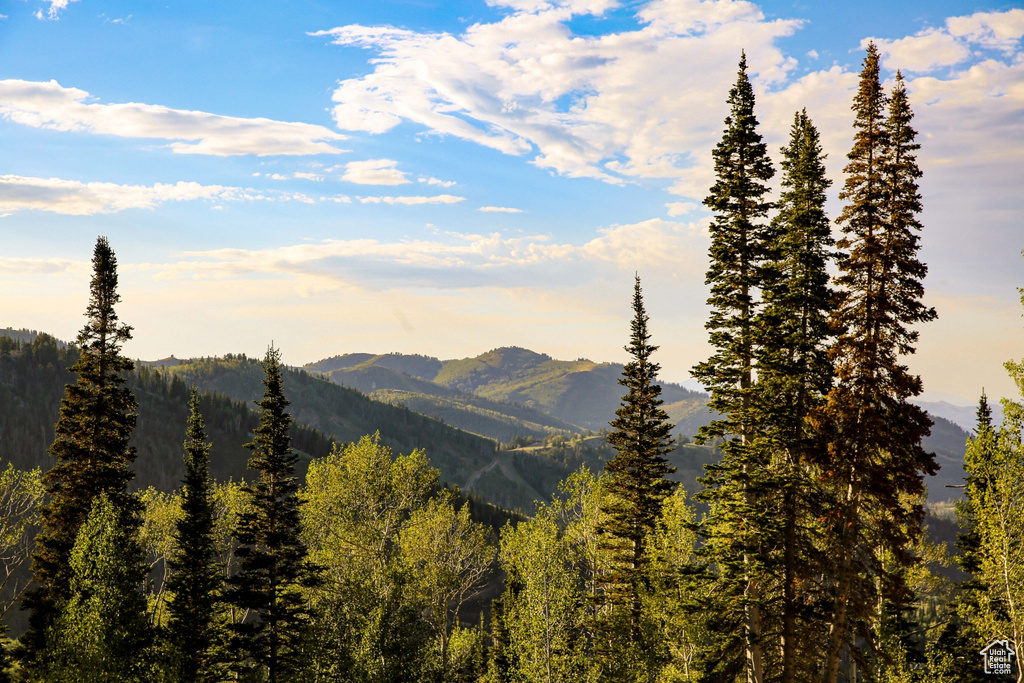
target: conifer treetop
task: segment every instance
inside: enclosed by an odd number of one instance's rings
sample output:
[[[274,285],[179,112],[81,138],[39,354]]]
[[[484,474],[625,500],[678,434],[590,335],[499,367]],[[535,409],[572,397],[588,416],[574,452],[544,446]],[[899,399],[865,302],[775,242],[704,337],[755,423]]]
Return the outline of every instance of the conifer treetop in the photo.
[[[118,354],[123,343],[132,338],[130,325],[120,324],[114,306],[122,300],[117,290],[118,282],[117,261],[106,237],[100,236],[97,240],[92,261],[93,273],[90,283],[90,297],[85,314],[87,322],[77,337],[77,344],[84,353],[89,352],[107,356]],[[125,358],[117,369],[111,372],[130,370],[135,366],[131,360]]]
[[[174,655],[173,662],[180,679],[202,683],[222,680],[222,664],[225,654],[219,650],[223,637],[218,620],[219,594],[222,583],[222,569],[217,560],[214,533],[214,514],[209,473],[209,453],[211,445],[207,440],[197,389],[191,387],[189,391],[189,414],[184,445],[185,476],[181,489],[182,518],[177,522],[175,534],[175,551],[167,561],[173,573],[167,582],[167,590],[171,597],[168,603],[168,643]]]
[[[664,403],[660,396],[662,390],[656,379],[661,366],[650,359],[658,347],[650,343],[650,334],[647,327],[649,320],[643,302],[639,276],[636,276],[633,299],[634,318],[631,322],[631,341],[624,347],[632,359],[624,367],[618,383],[627,388],[628,392],[622,399],[622,404],[616,411],[616,418],[609,425],[614,429],[608,436],[608,441],[623,455],[644,458],[658,458],[672,450],[671,430],[673,426],[668,421],[668,415],[660,406]]]
[[[663,456],[672,450],[671,425],[667,413],[662,409],[661,388],[656,379],[660,366],[649,359],[657,347],[651,344],[639,277],[635,281],[630,343],[625,347],[633,359],[625,365],[619,382],[628,389],[611,425],[613,431],[606,437],[618,453],[604,465],[610,476],[607,486],[610,496],[606,511],[609,517],[603,528],[611,537],[627,542],[629,559],[634,571],[642,564],[644,556],[643,539],[653,530],[664,500],[675,489],[675,483],[664,478],[675,470]],[[628,571],[620,578],[625,584],[634,579]]]
[[[99,237],[95,245],[86,324],[76,340],[82,355],[70,369],[78,378],[74,384],[66,385],[55,430],[56,438],[48,450],[57,462],[42,478],[50,500],[40,509],[42,531],[37,535],[32,571],[36,586],[22,602],[32,613],[29,633],[25,639],[29,660],[45,646],[46,631],[57,614],[57,606],[70,597],[70,554],[80,528],[89,514],[95,497],[105,494],[127,527],[138,527],[141,505],[137,497],[126,489],[134,475],[130,467],[137,453],[130,442],[137,419],[137,401],[126,383],[125,374],[134,368],[134,362],[120,354],[122,344],[131,338],[130,327],[119,323],[114,306],[118,303],[116,259],[105,237]]]
[[[976,431],[979,432],[983,429],[990,428],[992,424],[991,411],[984,388],[983,387],[979,400],[978,407],[976,413]]]
[[[240,562],[239,572],[228,581],[227,601],[243,610],[249,610],[254,620],[233,626],[234,636],[233,647],[245,653],[252,664],[263,670],[271,682],[290,680],[301,668],[301,648],[311,617],[310,606],[302,590],[318,585],[317,569],[307,560],[307,548],[301,539],[298,488],[294,470],[298,457],[290,446],[289,428],[293,422],[286,410],[289,403],[284,394],[279,350],[270,347],[263,362],[265,392],[258,404],[260,411],[260,424],[254,431],[254,440],[245,446],[253,452],[248,466],[261,474],[258,480],[244,489],[251,496],[252,508],[241,516],[235,535],[240,545],[236,554]]]

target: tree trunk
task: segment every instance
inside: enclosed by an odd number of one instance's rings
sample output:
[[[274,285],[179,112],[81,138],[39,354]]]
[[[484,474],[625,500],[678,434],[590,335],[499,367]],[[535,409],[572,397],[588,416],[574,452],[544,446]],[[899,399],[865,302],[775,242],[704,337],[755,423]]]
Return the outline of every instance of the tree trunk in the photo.
[[[853,529],[853,522],[858,514],[859,490],[852,480],[848,488],[848,500],[845,510],[844,519],[839,522],[844,525],[839,551],[838,579],[832,611],[833,617],[826,654],[824,683],[837,683],[842,653],[849,636],[848,610],[853,581],[852,563],[853,559],[853,551],[856,535]]]
[[[794,585],[796,568],[796,518],[792,488],[787,486],[783,500],[785,518],[784,555],[783,617],[782,652],[782,683],[795,683],[796,651],[796,602]]]

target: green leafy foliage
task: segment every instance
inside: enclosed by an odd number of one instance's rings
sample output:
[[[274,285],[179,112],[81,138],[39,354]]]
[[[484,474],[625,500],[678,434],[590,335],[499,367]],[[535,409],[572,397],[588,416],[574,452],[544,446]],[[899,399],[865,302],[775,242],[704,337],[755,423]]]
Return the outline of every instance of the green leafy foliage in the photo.
[[[482,590],[493,568],[496,553],[491,530],[471,519],[469,505],[465,504],[456,509],[451,495],[445,491],[429,500],[422,508],[412,511],[408,522],[400,532],[398,541],[401,561],[411,576],[413,589],[423,597],[426,608],[427,620],[433,630],[435,647],[438,655],[441,680],[448,678],[453,667],[450,648],[454,631],[450,624],[458,624],[463,604]]]
[[[28,584],[28,577],[24,571],[24,567],[29,559],[33,545],[35,529],[39,521],[39,508],[44,498],[44,489],[39,468],[23,472],[9,462],[0,475],[0,620],[17,603]]]
[[[399,559],[398,536],[414,511],[422,509],[438,484],[438,471],[430,467],[423,450],[395,457],[376,435],[345,446],[336,446],[328,457],[312,463],[302,495],[302,530],[312,560],[323,568],[323,582],[311,594],[317,618],[310,648],[313,680],[385,681],[416,681],[423,672],[431,633],[420,617],[424,607],[421,598],[411,590],[412,578]]]
[[[34,669],[40,680],[73,683],[143,683],[153,680],[153,631],[148,618],[142,583],[147,571],[143,550],[134,527],[124,524],[123,515],[104,493],[94,499],[92,510],[81,527],[70,556],[69,600],[63,602],[47,636],[47,650]]]
[[[994,634],[1006,634],[1016,645],[1024,641],[1024,497],[1020,483],[1024,477],[1024,403],[1007,399],[1003,400],[1004,420],[999,428],[991,425],[988,404],[982,396],[976,435],[969,440],[966,457],[967,481],[967,497],[959,512],[965,532],[960,539],[964,553],[960,565],[972,574],[972,580],[967,583],[961,611],[969,633],[990,637]],[[1006,366],[1024,398],[1024,364],[1010,361]]]
[[[509,649],[508,659],[513,662],[507,675],[510,681],[555,683],[587,680],[587,651],[583,628],[587,615],[576,570],[578,564],[573,543],[560,527],[556,508],[539,507],[535,519],[502,529],[500,563],[508,575],[507,583],[515,588],[505,593],[502,616]]]

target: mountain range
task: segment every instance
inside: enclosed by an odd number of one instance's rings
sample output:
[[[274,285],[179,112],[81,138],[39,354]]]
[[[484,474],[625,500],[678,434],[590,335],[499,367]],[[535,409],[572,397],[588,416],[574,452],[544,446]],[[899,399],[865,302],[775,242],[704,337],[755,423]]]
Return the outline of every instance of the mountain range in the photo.
[[[333,442],[349,442],[374,432],[398,454],[422,447],[445,481],[496,505],[529,512],[535,499],[548,499],[568,473],[583,465],[597,471],[614,453],[603,436],[624,391],[618,382],[623,366],[580,359],[568,362],[522,348],[505,347],[470,358],[447,360],[406,354],[346,354],[285,370],[284,386],[296,424],[293,443],[305,462],[328,453]],[[187,386],[192,385],[204,392],[203,405],[213,444],[211,469],[218,478],[245,478],[248,451],[242,447],[258,420],[251,403],[262,395],[262,370],[257,360],[239,354],[216,358],[141,362],[129,382],[139,399],[137,485],[171,489],[180,481]],[[0,428],[6,436],[3,456],[21,466],[50,466],[47,452],[64,384],[75,380],[65,369],[74,361],[75,350],[48,336],[23,331],[13,349],[0,357]],[[705,465],[717,459],[714,449],[689,443],[699,427],[711,420],[706,394],[665,382],[662,395],[666,409],[676,426],[677,448],[668,456],[678,470],[675,476],[692,494]],[[932,501],[959,497],[959,490],[945,487],[962,483],[965,431],[948,420],[933,416],[935,425],[924,446],[935,453],[943,469],[928,481]]]
[[[378,400],[402,403],[419,412],[435,415],[454,425],[506,441],[503,435],[523,436],[605,429],[614,415],[624,391],[618,381],[622,376],[623,366],[615,363],[600,363],[581,358],[574,361],[556,360],[547,355],[516,347],[505,347],[492,350],[475,357],[444,361],[426,356],[395,354],[351,354],[336,356],[305,365],[303,369],[321,374],[336,383],[358,389]],[[662,383],[663,407],[676,427],[676,436],[690,437],[711,418],[705,407],[706,395],[672,383]],[[506,427],[479,424],[496,418],[495,412],[515,419],[514,424],[502,419]]]

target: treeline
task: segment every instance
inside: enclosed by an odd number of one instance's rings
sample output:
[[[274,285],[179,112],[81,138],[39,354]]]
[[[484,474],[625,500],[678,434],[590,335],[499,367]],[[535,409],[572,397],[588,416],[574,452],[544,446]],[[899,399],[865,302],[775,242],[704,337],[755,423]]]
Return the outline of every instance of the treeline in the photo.
[[[46,466],[46,452],[55,437],[54,423],[66,385],[77,378],[67,369],[79,360],[81,351],[75,346],[62,345],[49,334],[39,333],[27,342],[0,336],[0,432],[4,435],[3,458],[23,470]],[[181,429],[187,418],[188,387],[180,375],[140,365],[125,376],[126,384],[138,402],[138,418],[131,442],[140,451],[131,488],[142,489],[152,486],[164,492],[179,487],[184,472],[180,449]],[[231,399],[221,392],[207,391],[200,395],[201,406],[212,441],[211,468],[214,478],[222,481],[243,479],[246,473],[247,451],[242,447],[257,424],[257,418],[246,402]],[[310,459],[329,454],[333,438],[306,425],[293,424],[290,432],[294,446],[301,454],[300,475]],[[258,362],[251,360],[250,364],[258,369]]]

